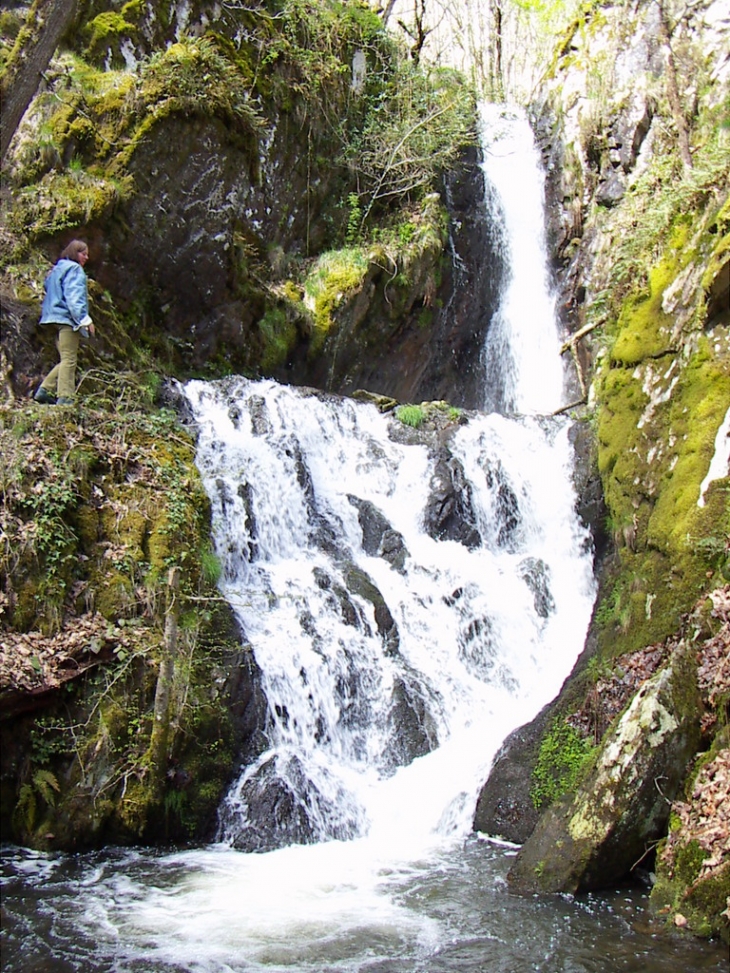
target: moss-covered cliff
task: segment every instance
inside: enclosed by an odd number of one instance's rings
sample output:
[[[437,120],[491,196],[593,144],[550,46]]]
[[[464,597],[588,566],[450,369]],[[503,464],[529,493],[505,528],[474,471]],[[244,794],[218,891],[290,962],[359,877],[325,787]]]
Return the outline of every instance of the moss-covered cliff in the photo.
[[[194,441],[171,413],[130,404],[129,388],[107,382],[89,388],[83,415],[41,406],[1,409],[2,497],[0,708],[4,721],[12,720],[12,733],[3,732],[2,836],[40,847],[84,847],[107,841],[182,839],[206,833],[214,824],[215,810],[243,740],[242,724],[232,718],[228,691],[232,677],[255,668],[240,645],[236,625],[214,586],[219,568],[209,540],[209,505],[194,464]],[[170,679],[164,754],[155,754],[151,741],[155,699],[167,661]],[[169,587],[170,567],[182,574],[174,594]],[[171,645],[166,623],[174,616],[178,634]]]
[[[700,735],[699,750],[722,751],[728,711],[726,662],[730,649],[723,614],[706,597],[721,601],[729,570],[730,532],[728,421],[730,406],[730,73],[726,56],[730,25],[719,5],[708,1],[690,10],[670,3],[639,3],[630,8],[586,2],[558,47],[534,111],[549,165],[551,231],[563,297],[564,316],[583,401],[575,415],[590,431],[605,505],[608,546],[599,564],[599,594],[585,652],[556,702],[508,742],[480,799],[475,825],[525,841],[545,807],[558,801],[526,844],[514,877],[520,887],[576,889],[609,880],[612,869],[595,865],[621,834],[623,850],[639,837],[639,853],[617,865],[623,874],[653,865],[655,844],[666,831],[666,815],[644,834],[648,818],[615,754],[619,723],[654,673],[667,670],[677,644],[691,643],[692,679],[711,668],[718,690],[694,711],[692,733]],[[727,934],[727,825],[724,821],[709,839],[693,843],[688,834],[658,861],[657,906],[699,934]],[[610,766],[617,792],[611,800],[615,813],[602,838],[600,852],[575,845],[569,817],[597,788],[595,767]],[[696,799],[694,759],[685,758],[681,774],[664,767],[663,797],[689,809]],[[682,871],[678,846],[693,848],[693,867]],[[633,820],[631,840],[623,829]]]
[[[241,371],[345,391],[377,381],[379,392],[412,398],[444,397],[443,361],[438,362],[428,345],[448,340],[455,352],[449,378],[464,375],[464,403],[474,405],[473,336],[480,326],[476,312],[492,285],[472,255],[486,247],[485,231],[472,214],[481,194],[481,176],[469,154],[475,131],[474,96],[453,70],[417,67],[390,36],[373,10],[362,2],[271,1],[246,8],[203,2],[174,6],[163,17],[149,3],[81,3],[78,27],[55,54],[4,162],[3,234],[0,240],[0,288],[34,314],[44,274],[64,240],[81,234],[91,243],[94,313],[115,312],[127,354],[150,353],[158,370],[213,377]],[[15,392],[24,392],[35,375],[29,358],[13,355]],[[444,315],[457,273],[473,278],[455,306],[458,327]],[[111,331],[100,327],[98,353],[106,350]],[[399,386],[410,372],[408,396]],[[410,359],[408,370],[397,364],[400,355]],[[454,213],[448,235],[447,201]]]

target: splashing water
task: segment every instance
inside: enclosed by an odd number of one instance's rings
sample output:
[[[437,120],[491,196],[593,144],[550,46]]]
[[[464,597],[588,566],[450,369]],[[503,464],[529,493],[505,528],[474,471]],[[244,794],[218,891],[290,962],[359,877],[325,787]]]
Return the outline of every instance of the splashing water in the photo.
[[[245,772],[222,808],[221,839],[251,851],[300,840],[371,836],[398,850],[432,841],[437,834],[467,833],[476,790],[505,734],[554,695],[581,646],[593,593],[587,541],[574,516],[567,423],[553,423],[549,436],[537,421],[516,422],[497,415],[473,417],[453,435],[445,464],[458,473],[468,543],[436,537],[423,526],[444,461],[444,447],[398,443],[398,420],[380,415],[374,406],[240,378],[217,385],[193,382],[186,388],[199,425],[198,462],[212,500],[217,548],[224,564],[223,592],[236,611],[261,668],[270,717],[270,748]],[[297,806],[276,832],[265,795],[261,812],[256,809],[262,794],[272,786]]]

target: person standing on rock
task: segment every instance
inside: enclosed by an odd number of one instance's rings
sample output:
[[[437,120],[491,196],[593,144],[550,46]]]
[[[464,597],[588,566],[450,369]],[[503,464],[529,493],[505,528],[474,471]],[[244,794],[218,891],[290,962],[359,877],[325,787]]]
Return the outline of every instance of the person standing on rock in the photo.
[[[57,345],[60,361],[45,378],[35,393],[34,400],[42,404],[72,405],[74,401],[76,388],[75,377],[80,337],[95,333],[94,325],[88,311],[87,279],[83,268],[89,258],[88,245],[82,240],[72,240],[61,253],[59,259],[45,280],[45,294],[41,312],[40,325],[54,325],[58,330]]]

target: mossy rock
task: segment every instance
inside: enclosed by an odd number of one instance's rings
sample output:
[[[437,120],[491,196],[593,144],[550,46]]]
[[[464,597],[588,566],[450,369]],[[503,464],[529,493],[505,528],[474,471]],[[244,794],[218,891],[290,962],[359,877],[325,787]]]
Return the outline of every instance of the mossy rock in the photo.
[[[627,368],[647,359],[659,357],[673,351],[673,340],[674,318],[664,311],[662,304],[665,290],[678,276],[687,257],[683,254],[682,249],[687,239],[688,229],[686,222],[681,222],[671,237],[663,259],[649,271],[647,292],[632,295],[624,304],[616,327],[617,335],[610,352],[611,362]]]
[[[669,813],[668,804],[680,788],[688,761],[699,743],[700,701],[691,649],[682,646],[675,651],[669,664],[645,682],[623,714],[604,736],[588,773],[575,792],[569,794],[549,807],[522,848],[508,876],[514,888],[524,892],[545,891],[571,892],[608,886],[627,875],[645,851],[647,844],[661,835]],[[664,790],[659,794],[654,782],[661,777]]]
[[[674,868],[670,871],[660,865],[650,899],[652,910],[660,915],[666,915],[672,924],[675,916],[682,916],[686,921],[687,928],[697,936],[705,938],[717,937],[730,942],[730,926],[724,915],[730,895],[730,862],[726,863],[720,870],[705,878],[699,878],[701,867],[708,856],[695,839],[677,848]]]

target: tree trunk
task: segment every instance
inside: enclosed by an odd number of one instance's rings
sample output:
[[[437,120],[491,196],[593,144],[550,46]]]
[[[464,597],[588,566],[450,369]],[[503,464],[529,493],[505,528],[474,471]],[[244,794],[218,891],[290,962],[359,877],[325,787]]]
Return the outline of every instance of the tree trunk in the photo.
[[[396,0],[389,0],[386,4],[385,8],[382,13],[382,21],[384,25],[386,25],[392,13]]]
[[[42,74],[46,69],[55,50],[74,22],[78,0],[34,0],[28,13],[26,22],[19,35],[0,83],[0,100],[2,104],[2,121],[0,129],[0,163],[4,160],[7,150],[24,114],[37,90]]]
[[[503,31],[503,14],[501,0],[494,0],[493,12],[494,30],[494,95],[501,100],[504,96],[503,70],[502,59],[503,53],[502,49]]]

